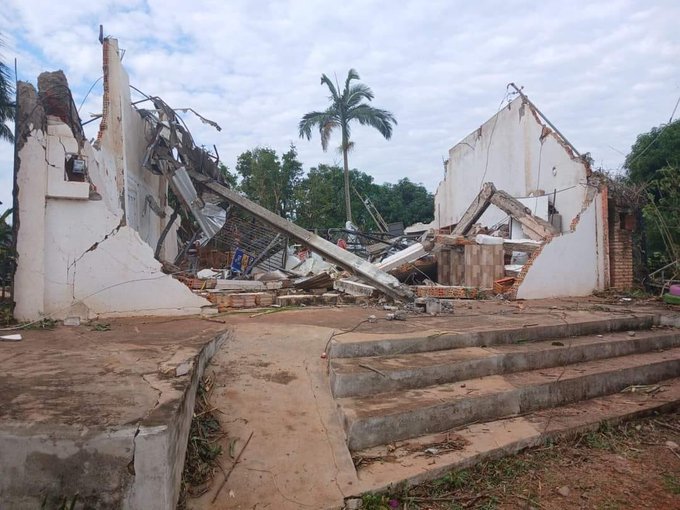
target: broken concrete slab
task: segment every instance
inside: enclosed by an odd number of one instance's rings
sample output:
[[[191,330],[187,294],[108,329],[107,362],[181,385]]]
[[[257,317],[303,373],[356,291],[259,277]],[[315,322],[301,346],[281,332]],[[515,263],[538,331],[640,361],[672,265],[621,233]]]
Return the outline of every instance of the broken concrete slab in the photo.
[[[376,295],[377,291],[375,287],[351,280],[347,279],[340,279],[333,282],[333,289],[343,292],[352,296],[361,296],[372,297]]]
[[[410,246],[394,254],[387,257],[375,265],[383,271],[388,272],[404,264],[416,261],[425,255],[430,251],[423,243],[415,243]]]
[[[261,281],[247,280],[233,280],[219,279],[218,277],[215,290],[219,291],[224,290],[240,290],[259,291],[268,289],[266,283]]]
[[[553,225],[539,217],[532,214],[531,210],[516,199],[504,191],[496,189],[492,182],[486,182],[475,199],[471,203],[456,226],[451,233],[452,236],[464,236],[469,232],[474,223],[478,221],[492,203],[520,223],[527,231],[532,240],[545,240],[559,233]]]
[[[322,296],[311,294],[290,294],[292,295],[278,296],[276,299],[276,304],[280,306],[298,306],[305,305],[303,306],[315,305],[324,303]]]

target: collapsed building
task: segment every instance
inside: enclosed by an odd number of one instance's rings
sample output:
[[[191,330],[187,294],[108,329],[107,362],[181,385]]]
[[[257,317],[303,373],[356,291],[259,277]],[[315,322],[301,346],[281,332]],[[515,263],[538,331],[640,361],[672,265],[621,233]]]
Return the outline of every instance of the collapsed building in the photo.
[[[97,139],[87,140],[65,77],[61,71],[40,74],[37,91],[30,83],[18,82],[17,136],[14,181],[14,223],[17,261],[14,282],[15,319],[34,320],[47,316],[57,319],[147,315],[192,314],[215,310],[215,305],[173,276],[187,271],[173,271],[171,262],[180,260],[189,245],[204,245],[224,228],[231,208],[245,210],[259,223],[305,245],[349,273],[368,279],[377,289],[395,298],[409,298],[411,291],[372,264],[258,206],[223,185],[216,156],[196,145],[181,118],[161,98],[143,95],[145,99],[132,103],[128,76],[121,63],[121,56],[116,39],[101,38],[103,53],[103,107]],[[182,209],[200,229],[188,240],[178,243],[178,210]],[[215,123],[199,116],[201,120],[219,129]],[[175,196],[179,204],[170,204],[170,197]]]
[[[518,88],[518,96],[476,130],[450,149],[444,177],[436,191],[434,228],[445,236],[439,238],[448,253],[439,258],[440,282],[475,284],[474,274],[484,281],[484,287],[507,276],[501,283],[509,296],[515,298],[540,298],[566,296],[582,296],[610,287],[629,288],[632,284],[631,212],[609,195],[606,179],[592,169],[587,155],[581,155]],[[472,244],[461,235],[482,232]]]
[[[608,198],[606,182],[523,93],[449,151],[445,175],[437,190],[433,224],[414,226],[409,234],[383,238],[384,242],[363,246],[353,230],[346,231],[351,244],[361,246],[362,255],[308,231],[254,203],[226,186],[215,155],[197,145],[177,111],[193,111],[204,123],[220,127],[187,107],[176,111],[158,97],[146,95],[132,103],[129,80],[116,39],[103,38],[103,106],[97,138],[88,141],[63,72],[41,73],[37,88],[19,81],[14,192],[16,263],[14,284],[15,318],[34,321],[42,317],[90,319],[97,317],[213,313],[221,308],[279,304],[337,303],[341,295],[370,297],[380,293],[401,302],[421,298],[473,298],[495,293],[512,299],[586,295],[609,286],[629,287],[632,282],[631,220],[624,206]],[[179,268],[193,245],[203,247],[202,267],[215,269],[202,278]],[[312,256],[293,267],[288,263],[291,242]],[[415,272],[427,277],[412,288],[402,282]],[[195,228],[182,240],[178,232],[185,217]],[[252,282],[256,272],[280,282]],[[285,296],[311,290],[310,295]]]

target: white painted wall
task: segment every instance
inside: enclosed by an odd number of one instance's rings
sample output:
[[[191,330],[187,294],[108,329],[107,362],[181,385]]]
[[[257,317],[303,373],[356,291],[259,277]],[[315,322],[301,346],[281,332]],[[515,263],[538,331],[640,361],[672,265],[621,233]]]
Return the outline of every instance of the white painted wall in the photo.
[[[518,289],[517,299],[529,299],[589,295],[595,290],[604,288],[605,280],[605,269],[602,255],[604,251],[604,231],[601,195],[597,195],[581,215],[580,219],[574,231],[557,236],[544,246],[540,254],[533,263]]]
[[[185,285],[163,273],[152,252],[167,218],[161,219],[149,207],[144,197],[150,193],[162,207],[166,207],[167,183],[140,166],[146,146],[143,120],[130,105],[127,76],[120,63],[115,41],[106,41],[104,51],[108,52],[108,84],[110,104],[96,148],[86,141],[80,152],[88,162],[88,174],[102,197],[100,201],[89,200],[89,183],[67,182],[64,177],[65,152],[78,152],[78,145],[69,127],[58,119],[48,118],[47,130],[34,129],[19,152],[20,163],[17,179],[20,228],[17,237],[17,268],[15,276],[15,317],[19,320],[34,320],[46,315],[59,319],[74,315],[86,318],[128,315],[196,314],[211,303],[191,292]],[[165,257],[174,257],[177,243],[169,242]],[[134,192],[138,198],[133,205],[127,197]]]
[[[435,222],[438,227],[456,224],[478,193],[484,182],[493,182],[496,187],[517,198],[532,195],[548,194],[551,201],[553,190],[560,190],[556,196],[555,206],[563,217],[563,231],[568,231],[571,220],[582,210],[586,192],[587,167],[579,158],[573,158],[558,136],[541,123],[531,106],[523,103],[521,98],[517,98],[497,114],[451,149],[444,179],[440,184],[435,195]],[[480,221],[483,225],[490,226],[505,218],[505,214],[491,205]]]

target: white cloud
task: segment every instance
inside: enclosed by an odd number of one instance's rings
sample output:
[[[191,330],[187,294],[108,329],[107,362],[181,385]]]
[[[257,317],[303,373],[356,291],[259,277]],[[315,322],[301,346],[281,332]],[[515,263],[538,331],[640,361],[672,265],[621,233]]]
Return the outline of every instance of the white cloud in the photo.
[[[335,151],[322,152],[316,135],[310,142],[297,139],[297,122],[303,113],[325,107],[328,93],[318,82],[322,72],[342,80],[351,66],[376,93],[375,105],[393,111],[399,123],[390,142],[368,128],[353,129],[356,146],[349,164],[373,175],[378,183],[408,176],[434,190],[442,175],[441,159],[452,145],[494,114],[510,80],[522,86],[539,107],[582,152],[590,151],[598,164],[617,169],[637,134],[666,121],[680,92],[680,38],[677,31],[680,3],[670,0],[647,4],[626,0],[599,2],[507,2],[483,0],[472,3],[403,1],[281,2],[251,0],[181,2],[177,0],[84,1],[7,0],[0,14],[0,27],[6,38],[5,60],[18,59],[20,79],[35,81],[40,70],[64,69],[79,104],[90,86],[101,74],[101,49],[97,40],[100,22],[104,24],[105,34],[118,38],[133,85],[178,107],[191,106],[223,127],[219,133],[188,115],[187,119],[198,143],[217,146],[224,162],[233,168],[240,153],[256,145],[268,145],[282,152],[294,141],[306,168],[341,160]],[[10,201],[12,153],[10,145],[0,143],[0,201]],[[84,119],[100,110],[101,86],[96,86],[80,112]]]

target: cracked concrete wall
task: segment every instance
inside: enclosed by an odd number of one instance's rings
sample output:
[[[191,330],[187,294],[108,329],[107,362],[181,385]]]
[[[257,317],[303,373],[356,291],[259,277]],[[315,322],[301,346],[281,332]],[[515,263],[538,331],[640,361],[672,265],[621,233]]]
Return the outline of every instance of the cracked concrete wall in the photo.
[[[439,228],[457,223],[478,193],[484,182],[493,182],[497,189],[501,189],[515,197],[526,197],[532,194],[548,194],[551,203],[553,190],[565,190],[557,192],[555,205],[562,217],[562,232],[569,231],[570,222],[581,211],[586,195],[586,180],[590,170],[581,159],[574,156],[559,136],[542,123],[530,104],[523,104],[522,98],[518,97],[475,131],[451,148],[444,178],[439,185],[435,197],[435,225]],[[480,220],[481,224],[491,226],[507,216],[495,207],[490,207]]]
[[[15,276],[15,317],[19,320],[34,320],[46,315],[59,319],[69,316],[78,316],[84,319],[122,315],[198,314],[208,301],[195,295],[184,285],[161,272],[161,264],[153,257],[153,249],[169,215],[162,219],[151,210],[145,196],[150,194],[161,207],[167,207],[167,182],[140,167],[146,145],[144,120],[131,106],[127,76],[121,65],[115,40],[106,39],[104,45],[106,103],[99,137],[93,146],[87,140],[80,145],[69,126],[56,117],[47,116],[37,120],[32,110],[38,101],[35,89],[27,83],[18,83],[19,101],[18,124],[25,118],[27,124],[19,127],[17,183],[18,201],[17,266]],[[65,177],[65,153],[79,153],[87,162],[89,178],[101,196],[101,200],[90,200],[90,183],[69,181]],[[165,244],[164,258],[174,258],[177,247],[171,234]]]
[[[135,427],[128,427],[112,430],[82,431],[66,426],[41,426],[5,423],[0,434],[0,450],[3,454],[0,482],[0,506],[17,510],[41,508],[42,498],[47,497],[48,508],[57,508],[60,498],[72,498],[78,492],[80,504],[87,508],[120,508],[127,495],[131,492],[135,477],[125,468],[130,461],[133,450]]]

